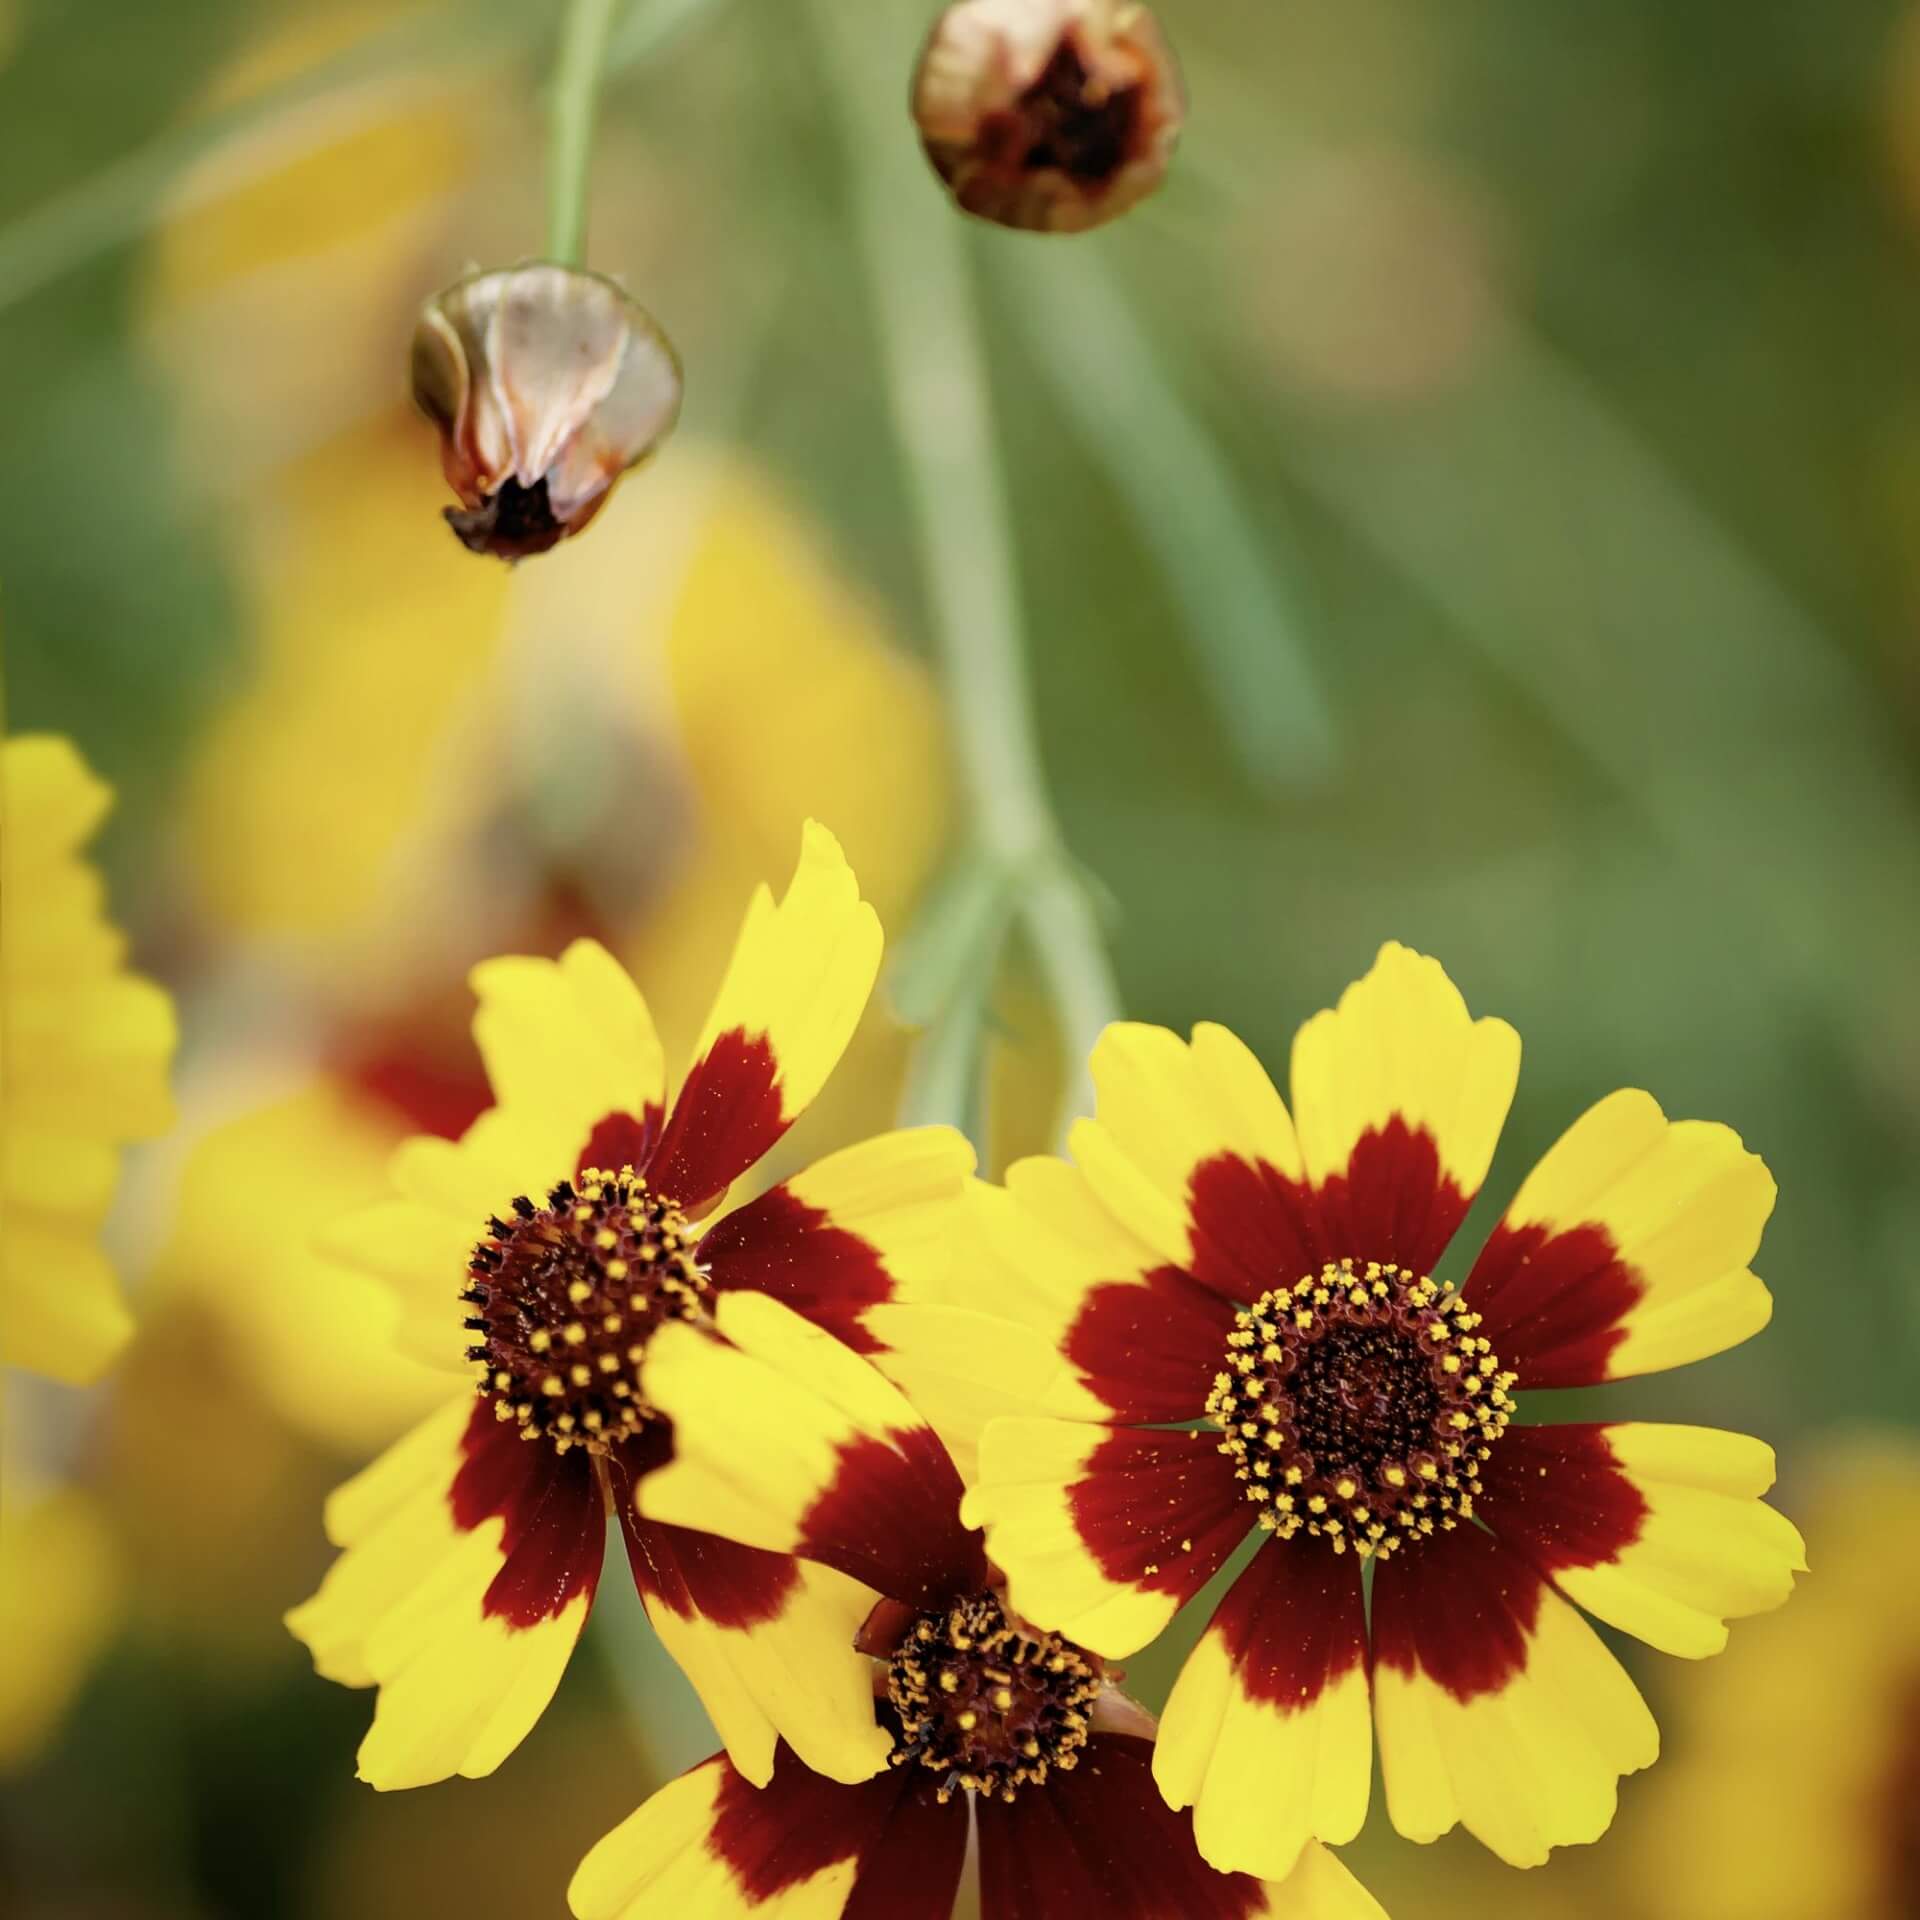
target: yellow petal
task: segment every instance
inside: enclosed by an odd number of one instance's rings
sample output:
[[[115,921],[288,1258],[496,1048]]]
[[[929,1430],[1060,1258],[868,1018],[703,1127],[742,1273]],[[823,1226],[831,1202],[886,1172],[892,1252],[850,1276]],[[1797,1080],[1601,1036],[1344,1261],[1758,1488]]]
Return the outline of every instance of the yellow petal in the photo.
[[[95,1243],[117,1179],[119,1145],[163,1131],[173,1118],[166,1074],[177,1036],[171,1002],[154,984],[123,970],[121,937],[105,916],[100,878],[83,858],[83,848],[111,804],[111,791],[91,773],[69,740],[53,735],[24,735],[0,743],[0,1019],[5,1048],[0,1074],[0,1205],[5,1219],[4,1280],[12,1312],[0,1335],[0,1358],[74,1384],[92,1379],[112,1360],[131,1328],[111,1269]]]
[[[989,1558],[1007,1574],[1009,1596],[1023,1616],[1109,1658],[1125,1658],[1152,1640],[1252,1528],[1251,1510],[1207,1434],[1118,1431],[1051,1419],[1017,1418],[995,1421],[986,1431],[980,1451],[980,1478],[962,1506],[962,1519],[985,1530]]]
[[[1097,1041],[1089,1063],[1097,1094],[1096,1118],[1075,1125],[1072,1152],[1090,1185],[1116,1220],[1165,1259],[1191,1269],[1197,1260],[1190,1196],[1194,1169],[1223,1155],[1270,1167],[1286,1179],[1300,1179],[1303,1165],[1293,1123],[1265,1071],[1247,1048],[1223,1027],[1196,1027],[1191,1045],[1165,1029],[1134,1023],[1115,1023]]]
[[[645,1517],[720,1534],[767,1551],[800,1553],[851,1574],[894,1598],[930,1605],[982,1571],[977,1543],[959,1522],[960,1480],[934,1434],[894,1387],[858,1355],[772,1298],[728,1292],[716,1304],[719,1339],[681,1323],[661,1327],[650,1342],[642,1374],[643,1392],[674,1424],[674,1457],[639,1483],[635,1501]]]
[[[112,1629],[120,1607],[120,1572],[106,1526],[90,1500],[76,1489],[32,1492],[9,1482],[0,1498],[0,1643],[13,1651],[0,1665],[0,1777],[34,1758],[55,1730]]]
[[[1603,1620],[1669,1653],[1694,1659],[1720,1652],[1728,1640],[1727,1621],[1771,1610],[1785,1601],[1806,1561],[1803,1543],[1792,1523],[1761,1500],[1774,1478],[1773,1450],[1755,1439],[1714,1429],[1647,1423],[1510,1428],[1485,1470],[1485,1490],[1477,1511],[1497,1534],[1522,1546],[1563,1592]]]
[[[1375,1573],[1373,1615],[1375,1720],[1389,1815],[1402,1835],[1425,1843],[1461,1823],[1510,1865],[1543,1864],[1552,1848],[1597,1840],[1614,1819],[1619,1776],[1651,1765],[1658,1752],[1658,1732],[1632,1681],[1584,1620],[1513,1553],[1470,1526],[1405,1546]]]
[[[1268,1920],[1388,1920],[1384,1909],[1330,1850],[1316,1843],[1306,1847],[1294,1871],[1282,1884],[1265,1889],[1265,1903],[1259,1911]]]
[[[450,1367],[467,1374],[456,1293],[472,1234],[450,1232],[439,1216],[392,1201],[375,1210],[381,1230],[367,1239],[371,1260],[344,1265],[323,1255],[314,1243],[348,1209],[383,1191],[397,1128],[337,1082],[323,1078],[267,1100],[208,1132],[196,1143],[183,1169],[172,1228],[147,1279],[147,1298],[157,1315],[191,1304],[211,1312],[252,1383],[301,1431],[349,1453],[364,1454],[448,1400]],[[382,1264],[408,1273],[406,1297],[432,1302],[436,1337],[427,1367],[394,1351],[397,1301]],[[416,1222],[439,1228],[434,1259],[422,1259],[407,1235]],[[274,1249],[272,1284],[262,1283],[262,1248]],[[403,1250],[415,1264],[400,1268]]]
[[[878,1306],[864,1315],[864,1324],[878,1344],[872,1362],[900,1391],[937,1434],[965,1484],[977,1480],[980,1441],[990,1422],[1058,1401],[1061,1369],[1058,1355],[1038,1334],[995,1318],[958,1308],[907,1304]]]
[[[588,1852],[568,1890],[568,1904],[576,1920],[659,1920],[672,1914],[714,1920],[838,1920],[852,1890],[858,1868],[857,1857],[843,1858],[760,1899],[745,1889],[713,1842],[720,1799],[729,1782],[724,1762],[716,1757],[665,1786]]]
[[[766,1292],[865,1354],[875,1351],[875,1337],[865,1322],[872,1309],[889,1302],[941,1300],[949,1296],[955,1255],[956,1217],[973,1163],[972,1147],[955,1129],[935,1126],[884,1134],[834,1154],[726,1215],[701,1237],[698,1257],[715,1289]]]
[[[516,956],[490,960],[474,968],[470,979],[479,1003],[473,1030],[498,1103],[552,1140],[550,1180],[571,1176],[592,1130],[611,1115],[631,1115],[637,1122],[665,1107],[665,1066],[660,1043],[641,993],[618,963],[595,941],[582,939],[569,946],[558,961]]]
[[[1214,1868],[1282,1881],[1292,1874],[1310,1840],[1342,1844],[1354,1838],[1365,1820],[1371,1782],[1372,1731],[1366,1670],[1365,1622],[1359,1568],[1314,1543],[1267,1542],[1241,1574],[1175,1681],[1154,1751],[1154,1774],[1170,1806],[1194,1808],[1194,1838]]]
[[[628,1540],[643,1601],[661,1641],[695,1687],[736,1769],[755,1786],[765,1786],[773,1771],[776,1741],[783,1738],[809,1769],[842,1783],[865,1780],[886,1767],[892,1739],[875,1719],[871,1660],[854,1650],[856,1635],[881,1596],[833,1569],[790,1560],[770,1613],[765,1606],[743,1605],[724,1619],[702,1610],[701,1600],[713,1600],[712,1581],[702,1579],[700,1536],[641,1523]]]
[[[825,1083],[853,1035],[877,974],[883,944],[880,926],[831,832],[809,820],[792,882],[778,906],[764,885],[756,892],[667,1127],[656,1163],[656,1184],[693,1212],[703,1211],[791,1125]]]
[[[1521,1042],[1509,1024],[1494,1018],[1472,1019],[1460,993],[1438,962],[1391,941],[1383,946],[1370,972],[1344,992],[1336,1008],[1313,1016],[1296,1035],[1290,1068],[1293,1111],[1307,1173],[1316,1182],[1344,1172],[1360,1139],[1399,1118],[1410,1131],[1431,1136],[1443,1171],[1469,1200],[1485,1179],[1517,1082]]]
[[[130,1338],[133,1325],[110,1264],[90,1238],[65,1224],[14,1214],[6,1221],[7,1316],[0,1334],[0,1360],[72,1385],[84,1384],[98,1377]]]
[[[1198,1417],[1219,1366],[1231,1315],[1182,1276],[1169,1274],[1159,1254],[1124,1228],[1102,1204],[1081,1169],[1056,1159],[1036,1156],[1009,1168],[1004,1189],[976,1182],[969,1188],[961,1221],[964,1242],[954,1272],[960,1303],[1037,1332],[1058,1354],[1061,1365],[1024,1411],[1095,1420],[1174,1421]]]
[[[1775,1186],[1765,1166],[1725,1125],[1668,1119],[1647,1093],[1625,1089],[1599,1102],[1567,1131],[1530,1174],[1475,1266],[1466,1288],[1504,1365],[1517,1370],[1521,1387],[1580,1385],[1678,1366],[1734,1346],[1762,1328],[1771,1315],[1771,1296],[1748,1268],[1775,1200]]]
[[[467,1397],[434,1414],[329,1500],[328,1533],[344,1549],[314,1596],[287,1616],[288,1628],[312,1651],[318,1672],[348,1685],[379,1687],[374,1722],[359,1752],[360,1776],[383,1790],[489,1773],[519,1744],[552,1697],[590,1607],[605,1529],[600,1494],[580,1454],[567,1460],[493,1422]],[[479,1513],[460,1524],[460,1490],[476,1472]]]

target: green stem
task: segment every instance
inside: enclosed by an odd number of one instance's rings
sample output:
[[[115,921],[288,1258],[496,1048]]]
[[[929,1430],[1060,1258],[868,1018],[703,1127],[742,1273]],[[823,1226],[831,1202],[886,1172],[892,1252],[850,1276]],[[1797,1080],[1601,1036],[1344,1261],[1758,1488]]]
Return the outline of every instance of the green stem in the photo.
[[[550,114],[548,258],[561,265],[579,267],[584,261],[590,164],[600,84],[608,41],[619,0],[570,0],[556,58]]]
[[[898,102],[920,10],[900,8],[901,34],[887,32],[871,8],[814,0],[826,74],[839,90],[857,240],[876,322],[888,399],[903,458],[907,496],[925,574],[970,818],[979,852],[1020,879],[1018,920],[1032,944],[1060,1027],[1068,1078],[1066,1113],[1087,1111],[1085,1064],[1093,1039],[1118,1010],[1118,994],[1092,902],[1066,855],[1045,785],[1027,674],[1021,596],[991,414],[990,377],[960,215],[948,208],[918,158]]]

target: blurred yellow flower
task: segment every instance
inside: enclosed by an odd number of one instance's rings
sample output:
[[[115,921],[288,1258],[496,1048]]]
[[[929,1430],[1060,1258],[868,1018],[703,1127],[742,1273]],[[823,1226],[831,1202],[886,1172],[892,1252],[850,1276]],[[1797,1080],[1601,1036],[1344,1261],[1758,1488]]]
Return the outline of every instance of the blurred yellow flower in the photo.
[[[407,1131],[402,1114],[338,1077],[322,1076],[218,1125],[199,1142],[187,1163],[179,1190],[175,1228],[149,1278],[148,1297],[157,1309],[194,1301],[220,1323],[234,1353],[243,1357],[251,1388],[299,1431],[345,1450],[377,1445],[445,1398],[444,1378],[394,1349],[392,1295],[373,1280],[323,1259],[313,1245],[318,1232],[341,1214],[383,1192],[387,1160]]]
[[[204,905],[231,929],[295,940],[334,936],[373,907],[393,881],[392,858],[407,833],[435,837],[477,802],[489,769],[458,754],[459,727],[488,687],[503,639],[508,580],[500,569],[478,567],[437,525],[442,485],[417,424],[395,413],[349,430],[271,477],[242,529],[245,623],[257,649],[252,683],[219,712],[185,799],[185,828]]]
[[[1802,1502],[1812,1575],[1792,1608],[1749,1626],[1714,1670],[1677,1674],[1669,1714],[1671,1756],[1639,1824],[1634,1883],[1645,1912],[1659,1920],[1907,1920],[1920,1910],[1920,1619],[1913,1602],[1920,1579],[1920,1443],[1889,1435],[1837,1449]]]
[[[475,564],[433,524],[437,476],[399,421],[360,427],[286,472],[249,528],[262,659],[255,683],[218,723],[191,778],[185,840],[192,883],[220,938],[261,939],[306,959],[315,985],[318,1064],[263,1095],[213,1078],[206,1103],[223,1116],[192,1151],[173,1233],[152,1273],[157,1297],[196,1301],[222,1323],[251,1382],[300,1432],[352,1452],[391,1436],[419,1409],[420,1377],[387,1349],[385,1306],[368,1284],[298,1252],[272,1288],[258,1284],[263,1234],[279,1248],[381,1188],[385,1152],[407,1132],[459,1133],[477,1108],[461,974],[488,951],[557,952],[573,935],[594,934],[645,978],[665,1043],[690,1050],[755,879],[784,861],[807,816],[840,818],[869,896],[886,919],[903,922],[946,834],[949,789],[940,717],[928,676],[827,562],[820,537],[769,481],[728,453],[682,449],[671,488],[608,506],[609,537],[555,554],[519,579]],[[904,1051],[901,1035],[876,1017],[857,1034],[842,1070],[769,1163],[767,1178],[892,1118]],[[544,754],[565,776],[583,742],[608,771],[609,790],[561,825],[533,819]],[[558,757],[527,717],[560,725]]]
[[[449,276],[474,241],[459,213],[483,129],[497,120],[472,73],[448,62],[435,72],[407,72],[367,81],[299,111],[272,115],[253,137],[229,142],[176,183],[169,210],[152,239],[144,314],[150,345],[187,402],[187,436],[221,463],[215,486],[314,444],[341,424],[387,409],[403,383],[406,334],[422,292]],[[356,5],[284,18],[216,77],[195,113],[230,109],[300,76],[394,22],[390,9]]]
[[[0,1778],[32,1759],[54,1733],[118,1617],[120,1582],[115,1555],[104,1522],[89,1497],[75,1489],[29,1489],[9,1483],[0,1494],[0,1645],[9,1651],[0,1664]]]
[[[5,1360],[72,1384],[92,1379],[112,1360],[132,1326],[98,1235],[118,1182],[120,1145],[164,1131],[173,1114],[165,1077],[176,1039],[172,1007],[160,988],[124,968],[124,939],[105,917],[101,879],[81,853],[111,805],[111,794],[64,737],[25,734],[0,746],[0,1026],[0,1206],[4,1207]]]

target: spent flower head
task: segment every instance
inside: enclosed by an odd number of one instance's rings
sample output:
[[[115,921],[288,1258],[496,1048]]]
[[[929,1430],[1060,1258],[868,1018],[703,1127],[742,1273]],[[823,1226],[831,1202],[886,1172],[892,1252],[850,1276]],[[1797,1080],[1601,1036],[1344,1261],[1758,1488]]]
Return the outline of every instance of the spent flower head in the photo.
[[[912,107],[928,158],[964,211],[1005,226],[1040,231],[1080,231],[1109,222],[1152,192],[1164,178],[1184,115],[1184,96],[1176,63],[1151,12],[1135,0],[955,0],[937,20],[915,73]]]
[[[462,504],[445,515],[468,548],[515,560],[546,551],[590,522],[620,476],[652,452],[676,421],[683,387],[680,367],[670,342],[646,311],[612,280],[547,262],[472,275],[427,301],[416,326],[411,354],[414,401],[441,431],[443,470]]]

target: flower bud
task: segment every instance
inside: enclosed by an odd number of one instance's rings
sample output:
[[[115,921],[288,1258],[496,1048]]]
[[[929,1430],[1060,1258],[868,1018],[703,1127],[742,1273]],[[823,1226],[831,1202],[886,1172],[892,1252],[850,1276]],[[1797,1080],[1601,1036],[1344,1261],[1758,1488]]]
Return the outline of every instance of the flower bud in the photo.
[[[463,506],[445,509],[447,521],[468,548],[513,560],[546,551],[590,522],[620,475],[648,456],[678,417],[682,375],[671,345],[651,317],[619,287],[603,276],[537,262],[469,277],[425,303],[411,347],[414,401],[441,432],[443,471]]]
[[[1075,232],[1109,222],[1155,189],[1165,174],[1184,114],[1184,98],[1176,63],[1150,11],[1135,0],[955,0],[937,20],[916,73],[912,108],[928,157],[963,210],[1007,227]]]

